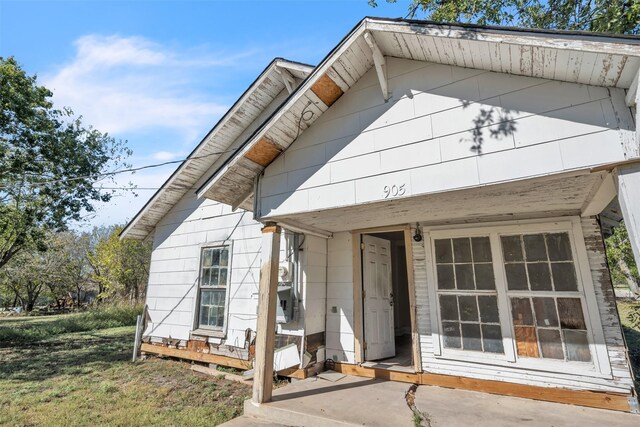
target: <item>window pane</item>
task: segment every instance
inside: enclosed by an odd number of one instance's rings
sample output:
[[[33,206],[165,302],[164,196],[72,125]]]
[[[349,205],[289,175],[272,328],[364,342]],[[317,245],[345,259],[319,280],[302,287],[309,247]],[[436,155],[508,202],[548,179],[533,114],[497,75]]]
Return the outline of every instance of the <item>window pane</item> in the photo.
[[[440,314],[442,320],[450,320],[457,321],[459,320],[457,298],[455,295],[440,295]]]
[[[220,261],[220,266],[228,266],[228,248],[225,248],[221,250]]]
[[[209,326],[209,307],[207,306],[201,306],[200,311],[200,325]]]
[[[212,264],[213,266],[217,266],[219,265],[220,257],[220,249],[213,249],[211,250],[212,256]]]
[[[469,238],[457,238],[453,240],[454,262],[459,263],[472,261],[471,253],[470,240]]]
[[[442,322],[443,326],[444,342],[444,346],[447,348],[461,348],[461,344],[459,324],[458,322]]]
[[[485,352],[496,353],[504,353],[501,330],[499,325],[482,325],[483,345]]]
[[[438,289],[455,289],[455,284],[453,270],[453,265],[437,265],[437,273]]]
[[[546,237],[549,256],[550,261],[567,261],[572,259],[571,249],[569,237],[567,233],[556,233],[552,234],[548,234]]]
[[[551,268],[553,277],[554,285],[556,291],[578,291],[577,279],[574,266],[572,262],[564,262],[562,263],[551,263]]]
[[[535,327],[521,326],[516,326],[515,329],[517,352],[518,356],[535,357],[539,357],[538,346],[537,340],[536,331]]]
[[[439,239],[435,240],[435,244],[436,262],[439,263],[453,263],[453,258],[451,244],[451,239]]]
[[[474,290],[473,264],[455,264],[456,279],[457,289]]]
[[[591,358],[586,331],[563,330],[567,352],[567,360],[573,361],[590,362]]]
[[[219,273],[219,286],[226,286],[227,282],[227,268],[220,268]]]
[[[211,279],[210,284],[213,286],[218,286],[219,272],[218,268],[212,268],[211,271]]]
[[[553,298],[533,298],[533,303],[537,326],[544,326],[548,327],[553,326],[558,326],[558,321],[556,309],[555,302]]]
[[[530,286],[532,291],[552,291],[551,279],[549,269],[549,265],[546,263],[527,263],[527,269],[529,277]]]
[[[559,359],[564,360],[564,356],[560,334],[559,330],[553,329],[538,329],[542,357],[546,358]]]
[[[502,246],[504,258],[506,262],[519,261],[524,261],[523,257],[520,236],[502,236],[501,239]]]
[[[474,264],[474,266],[476,277],[476,288],[484,290],[491,290],[495,289],[495,281],[493,269],[493,264],[489,263],[490,264]]]
[[[478,301],[480,312],[480,318],[483,323],[499,323],[499,316],[497,300],[497,296],[479,296]]]
[[[514,325],[534,325],[530,301],[529,298],[511,298],[512,312],[512,317]]]
[[[475,262],[491,262],[492,260],[490,241],[489,237],[475,237],[471,239],[472,244],[473,260]]]
[[[470,324],[462,323],[461,326],[462,330],[463,348],[465,350],[478,351],[482,351],[481,337],[480,332],[480,324]]]
[[[585,330],[586,328],[580,298],[558,298],[557,302],[558,304],[558,309],[560,317],[560,324],[563,329],[578,329]]]
[[[476,300],[476,296],[458,296],[459,307],[460,311],[460,320],[465,321],[478,321],[478,312]]]
[[[534,235],[527,235],[523,236],[526,257],[527,261],[546,261],[547,259],[544,237],[542,234],[536,234]]]
[[[203,251],[203,267],[210,267],[212,264],[212,250],[210,249],[206,249],[204,250]]]
[[[201,285],[204,286],[209,286],[210,284],[210,269],[208,268],[203,268],[202,270],[201,281]]]
[[[528,285],[524,262],[515,264],[505,264],[505,268],[507,279],[508,286],[509,290],[528,290]]]

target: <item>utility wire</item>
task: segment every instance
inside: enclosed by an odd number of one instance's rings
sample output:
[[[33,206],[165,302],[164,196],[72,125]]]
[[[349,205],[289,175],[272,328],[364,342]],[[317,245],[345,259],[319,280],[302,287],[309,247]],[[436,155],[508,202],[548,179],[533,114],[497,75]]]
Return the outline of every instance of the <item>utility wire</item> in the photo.
[[[52,179],[28,183],[32,186],[36,186],[69,181],[85,179],[95,179],[99,177],[103,178],[105,177],[112,176],[124,173],[131,173],[142,170],[160,167],[173,164],[180,163],[191,160],[195,160],[236,151],[235,147],[234,149],[224,150],[226,151],[215,152],[199,156],[189,157],[182,159],[153,164],[150,164],[137,167],[95,174],[57,179]],[[113,187],[110,189],[129,189],[129,187]],[[12,188],[4,186],[5,187],[0,187],[1,190]]]

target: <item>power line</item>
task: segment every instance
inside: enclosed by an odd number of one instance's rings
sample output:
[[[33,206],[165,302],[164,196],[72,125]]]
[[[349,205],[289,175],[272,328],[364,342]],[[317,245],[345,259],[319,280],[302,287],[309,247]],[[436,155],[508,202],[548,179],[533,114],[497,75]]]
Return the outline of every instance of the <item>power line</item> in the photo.
[[[196,160],[216,155],[221,155],[227,153],[236,151],[236,148],[218,152],[214,152],[204,155],[192,157],[188,157],[183,159],[163,162],[154,164],[150,164],[137,167],[95,174],[80,176],[66,178],[45,180],[37,182],[30,182],[29,185],[34,186],[39,186],[61,182],[65,182],[86,179],[94,179],[107,177],[125,173],[131,173],[142,170],[160,167],[192,160]],[[131,189],[128,187],[113,187],[107,188],[101,187],[104,189]],[[5,190],[12,187],[2,186],[0,190]],[[163,187],[153,188],[144,188],[147,189],[159,189]]]

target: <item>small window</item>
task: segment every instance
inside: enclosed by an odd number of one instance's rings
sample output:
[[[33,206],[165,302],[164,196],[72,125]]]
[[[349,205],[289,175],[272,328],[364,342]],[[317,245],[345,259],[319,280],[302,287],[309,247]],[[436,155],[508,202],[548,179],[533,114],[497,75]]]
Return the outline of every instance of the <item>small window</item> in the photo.
[[[229,246],[204,248],[202,251],[201,260],[199,294],[198,327],[206,329],[223,330],[225,324],[226,314],[227,284],[229,273]]]

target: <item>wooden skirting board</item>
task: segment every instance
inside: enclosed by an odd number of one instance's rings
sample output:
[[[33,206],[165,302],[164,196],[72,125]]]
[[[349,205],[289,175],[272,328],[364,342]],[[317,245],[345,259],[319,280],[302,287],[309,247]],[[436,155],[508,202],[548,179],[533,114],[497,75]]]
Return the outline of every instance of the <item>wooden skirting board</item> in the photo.
[[[601,392],[574,390],[559,388],[551,388],[488,380],[483,380],[447,375],[424,373],[408,373],[376,368],[369,368],[356,365],[336,363],[334,370],[343,374],[402,382],[474,391],[560,403],[589,407],[627,412],[631,412],[629,400],[631,394],[621,394],[606,392]]]
[[[145,343],[143,343],[141,347],[142,352],[155,354],[208,363],[245,370],[253,368],[250,360],[243,360],[226,356],[192,351],[185,349],[179,349]]]
[[[216,354],[198,352],[186,349],[179,349],[145,343],[141,345],[141,352],[160,355],[201,362],[208,363],[245,370],[252,369],[252,362],[249,360],[244,360]],[[323,363],[317,363],[303,369],[292,368],[279,371],[278,375],[299,379],[304,379],[317,374],[322,371]]]

